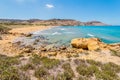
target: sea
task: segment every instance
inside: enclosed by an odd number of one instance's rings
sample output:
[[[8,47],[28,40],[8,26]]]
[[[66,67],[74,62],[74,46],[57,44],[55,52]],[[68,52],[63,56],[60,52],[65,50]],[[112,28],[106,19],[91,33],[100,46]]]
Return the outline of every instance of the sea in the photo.
[[[114,43],[120,43],[120,26],[59,26],[61,27],[57,27],[42,31],[38,31],[33,33],[35,35],[42,35],[46,37],[49,41],[53,43],[58,42],[60,42],[62,44],[70,43],[71,40],[75,38],[98,38],[105,43],[109,44]]]
[[[14,40],[14,42],[22,41],[20,42],[22,42],[21,46],[27,45],[31,45],[35,47],[38,47],[42,45],[47,44],[56,46],[60,46],[64,45],[66,46],[70,46],[70,43],[72,39],[77,38],[98,38],[103,42],[109,44],[120,43],[120,26],[58,26],[60,27],[56,27],[41,31],[32,32],[33,35],[30,37],[20,37]]]

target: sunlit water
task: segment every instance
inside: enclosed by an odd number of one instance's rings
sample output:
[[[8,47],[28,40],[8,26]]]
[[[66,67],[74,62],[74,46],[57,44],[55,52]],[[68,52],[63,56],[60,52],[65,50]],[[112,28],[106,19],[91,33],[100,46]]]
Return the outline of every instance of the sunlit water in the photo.
[[[108,43],[119,43],[120,41],[120,26],[60,26],[62,27],[57,27],[49,29],[44,31],[40,31],[34,32],[35,36],[37,35],[41,35],[45,36],[48,40],[50,42],[55,43],[59,42],[61,44],[66,44],[70,43],[70,41],[74,38],[92,38],[90,37],[100,38],[103,42]]]

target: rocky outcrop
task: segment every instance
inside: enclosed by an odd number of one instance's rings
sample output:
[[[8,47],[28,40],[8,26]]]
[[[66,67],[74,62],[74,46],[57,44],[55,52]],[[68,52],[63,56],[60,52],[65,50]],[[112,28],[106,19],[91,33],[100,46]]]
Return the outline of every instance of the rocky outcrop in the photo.
[[[96,50],[102,48],[106,46],[107,45],[99,40],[101,39],[95,38],[76,38],[78,39],[73,39],[71,42],[72,47],[75,48],[87,50]]]

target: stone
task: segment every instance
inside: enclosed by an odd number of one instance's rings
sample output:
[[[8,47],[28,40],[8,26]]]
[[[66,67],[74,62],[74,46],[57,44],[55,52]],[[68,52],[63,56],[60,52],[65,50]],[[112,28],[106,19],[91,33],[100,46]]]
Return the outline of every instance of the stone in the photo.
[[[2,37],[0,35],[0,40],[2,40]]]
[[[103,43],[99,40],[101,39],[95,38],[75,38],[77,39],[73,39],[71,42],[72,47],[75,48],[87,50],[96,50],[100,48],[104,45],[106,44],[104,43]],[[101,47],[101,45],[102,45],[102,46]]]
[[[12,45],[18,47],[20,45],[21,45],[22,42],[20,41],[16,41],[18,42],[13,42]]]
[[[22,52],[29,53],[31,53],[31,49],[27,48],[24,48]]]
[[[65,46],[61,46],[60,49],[61,50],[65,50],[67,48]]]
[[[47,54],[50,56],[56,56],[57,54],[57,52],[51,52]]]
[[[71,42],[71,44],[73,48],[77,48],[88,49],[87,44],[87,42],[85,38],[76,38],[78,39],[73,39]]]
[[[34,34],[31,33],[29,33],[24,36],[29,37],[30,37]]]
[[[41,47],[40,50],[43,51],[47,51],[47,49],[43,47]]]
[[[88,43],[87,48],[88,46],[88,50],[95,50],[99,49],[99,46],[97,42],[93,41],[93,42]]]

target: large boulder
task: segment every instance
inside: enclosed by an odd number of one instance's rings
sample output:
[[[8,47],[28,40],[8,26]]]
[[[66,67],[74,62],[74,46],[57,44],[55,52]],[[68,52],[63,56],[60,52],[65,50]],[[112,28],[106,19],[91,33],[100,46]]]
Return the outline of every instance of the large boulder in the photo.
[[[77,39],[73,39],[71,42],[71,44],[73,48],[76,48],[81,49],[79,48],[86,50],[96,50],[100,48],[101,46],[99,45],[103,44],[105,44],[101,42],[100,39],[96,38],[75,38]]]

